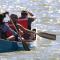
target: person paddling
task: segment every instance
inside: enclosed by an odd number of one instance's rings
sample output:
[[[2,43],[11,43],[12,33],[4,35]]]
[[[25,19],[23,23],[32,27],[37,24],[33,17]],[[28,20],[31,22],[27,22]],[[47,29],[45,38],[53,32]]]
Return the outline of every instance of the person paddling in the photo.
[[[21,13],[21,17],[19,17],[18,22],[20,24],[26,28],[30,30],[31,30],[31,23],[36,19],[34,15],[30,12],[22,10]],[[29,17],[28,18],[28,16],[29,16]]]
[[[20,24],[25,28],[31,30],[31,25],[34,20],[35,22],[36,17],[30,12],[23,10],[21,12],[21,17],[19,17],[18,22]],[[34,36],[33,40],[36,40],[36,34],[35,37]],[[28,16],[29,16],[29,17],[28,18]],[[36,30],[36,29],[35,28],[35,30]]]
[[[9,14],[7,13],[3,13],[1,14],[0,15],[0,33],[1,39],[7,39],[11,40],[9,39],[13,40],[13,37],[9,36],[8,38],[7,34],[9,31],[13,33],[11,34],[14,35],[16,37],[18,34],[8,26],[9,25],[4,22],[3,21],[6,16],[6,14]]]
[[[10,27],[13,27],[14,26],[16,31],[20,37],[23,37],[22,42],[23,45],[25,49],[30,50],[28,47],[29,43],[27,42],[31,42],[33,37],[34,37],[34,36],[31,31],[25,28],[21,25],[18,23],[17,24],[17,19],[18,19],[17,15],[13,14],[11,14],[10,17],[11,21],[13,25]],[[31,40],[30,41],[30,39],[31,39]]]
[[[32,40],[32,38],[30,38],[31,37],[31,32],[33,37],[34,37],[32,32],[29,30],[25,28],[22,25],[17,22],[18,21],[18,16],[15,14],[11,14],[10,17],[17,29],[19,30],[19,33],[23,39],[24,38],[25,41],[28,42]],[[15,30],[14,26],[12,25],[12,23],[9,22],[10,24],[9,25],[10,27]],[[30,39],[31,39],[31,40]]]

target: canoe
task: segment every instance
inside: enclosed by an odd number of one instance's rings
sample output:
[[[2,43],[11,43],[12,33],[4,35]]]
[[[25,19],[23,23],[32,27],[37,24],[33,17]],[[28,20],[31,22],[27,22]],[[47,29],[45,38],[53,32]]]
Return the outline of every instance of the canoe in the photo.
[[[23,46],[21,42],[15,42],[7,40],[1,39],[0,40],[0,53],[5,52],[6,52],[19,51],[24,50]],[[30,48],[31,48],[30,44],[29,47]],[[32,45],[32,47],[33,47],[33,46]]]

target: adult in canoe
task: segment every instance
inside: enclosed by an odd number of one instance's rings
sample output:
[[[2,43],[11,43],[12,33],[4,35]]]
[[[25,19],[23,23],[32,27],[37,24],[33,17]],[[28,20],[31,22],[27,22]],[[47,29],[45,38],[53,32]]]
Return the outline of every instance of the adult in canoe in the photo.
[[[21,13],[21,17],[19,17],[18,22],[20,24],[26,28],[30,30],[31,30],[31,23],[35,20],[35,16],[30,12],[22,10]]]
[[[0,15],[0,38],[2,39],[13,39],[13,37],[9,38],[7,36],[8,32],[11,31],[14,36],[17,37],[19,35],[13,30],[4,22],[3,21],[6,15],[4,15],[8,13],[3,13],[1,14]],[[16,40],[18,40],[17,38]]]
[[[19,33],[17,34],[20,34],[23,39],[24,37],[24,40],[28,42],[29,42],[30,40],[31,42],[34,37],[33,33],[29,30],[27,29],[17,22],[18,20],[18,16],[14,14],[12,14],[11,13],[10,18],[14,24],[16,26],[14,27],[11,22],[9,22],[9,26],[14,30],[16,31],[15,27],[18,29]],[[32,35],[32,36],[31,37],[31,35]]]
[[[24,10],[22,10],[21,13],[21,18],[20,16],[17,22],[23,26],[25,28],[31,30],[31,26],[32,22],[34,22],[36,18],[35,17],[32,13]],[[34,36],[33,40],[36,40],[36,34],[35,37]]]

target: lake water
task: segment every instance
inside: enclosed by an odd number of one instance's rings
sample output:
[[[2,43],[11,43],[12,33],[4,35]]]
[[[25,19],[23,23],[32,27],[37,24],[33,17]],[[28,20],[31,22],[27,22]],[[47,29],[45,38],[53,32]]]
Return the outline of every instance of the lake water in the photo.
[[[35,28],[38,30],[47,32],[51,33],[56,34],[56,40],[55,41],[47,39],[40,37],[37,35],[36,43],[34,44],[37,46],[30,51],[19,51],[4,53],[0,53],[0,60],[60,60],[60,0],[0,0],[0,13],[4,11],[2,10],[9,11],[11,15],[11,13],[13,13],[17,14],[19,17],[20,15],[21,10],[26,10],[30,11],[37,17],[36,22],[35,20],[32,24],[32,29]]]

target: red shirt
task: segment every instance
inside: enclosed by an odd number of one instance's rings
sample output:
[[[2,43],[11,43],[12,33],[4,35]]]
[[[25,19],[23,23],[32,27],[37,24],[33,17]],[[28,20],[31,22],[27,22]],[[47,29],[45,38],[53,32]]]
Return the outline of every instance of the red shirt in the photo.
[[[19,18],[17,22],[23,26],[23,27],[27,29],[28,27],[28,19],[27,18],[23,19],[25,18]]]

